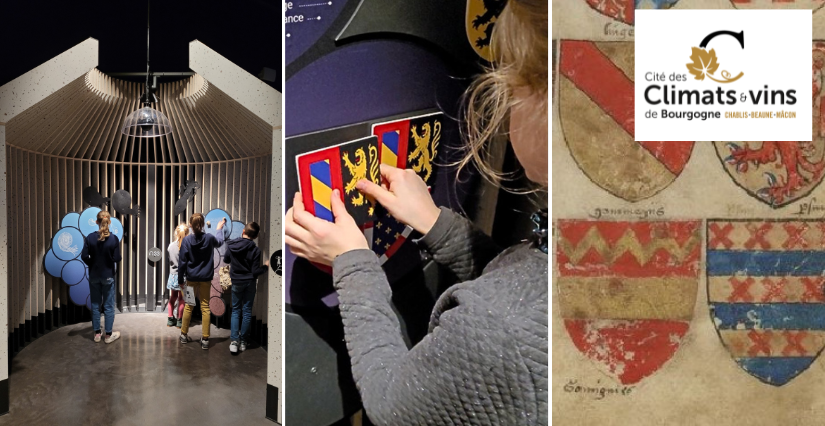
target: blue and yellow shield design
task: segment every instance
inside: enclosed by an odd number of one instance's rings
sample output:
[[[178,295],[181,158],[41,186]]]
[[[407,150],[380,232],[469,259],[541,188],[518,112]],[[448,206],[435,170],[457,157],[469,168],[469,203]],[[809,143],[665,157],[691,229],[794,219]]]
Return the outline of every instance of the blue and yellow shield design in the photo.
[[[793,220],[708,220],[707,275],[708,299],[712,320],[722,342],[737,364],[744,370],[764,383],[776,386],[784,385],[810,367],[825,346],[825,296],[822,291],[825,275],[825,221]]]

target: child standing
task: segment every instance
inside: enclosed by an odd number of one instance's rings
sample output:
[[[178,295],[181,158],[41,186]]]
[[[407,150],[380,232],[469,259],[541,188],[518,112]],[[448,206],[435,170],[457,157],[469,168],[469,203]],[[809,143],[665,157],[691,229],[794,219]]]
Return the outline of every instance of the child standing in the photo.
[[[299,192],[285,218],[285,241],[294,254],[313,262],[331,265],[352,372],[366,414],[374,424],[474,424],[523,426],[549,424],[548,355],[548,228],[545,211],[535,214],[533,240],[503,250],[464,217],[434,203],[426,184],[415,172],[382,164],[381,171],[386,187],[362,179],[356,186],[361,193],[371,196],[395,218],[423,235],[418,245],[461,282],[443,291],[433,309],[427,335],[411,348],[405,340],[392,303],[394,294],[379,260],[335,189],[330,198],[335,223],[318,218],[305,209]],[[506,136],[527,178],[546,190],[548,186],[548,5],[547,0],[509,0],[503,7],[491,35],[494,58],[491,68],[472,85],[466,98],[466,152],[460,166],[472,163],[492,182],[501,182],[502,176],[488,161],[489,143],[501,136]]]
[[[96,343],[101,341],[102,336],[100,324],[100,304],[103,302],[105,322],[105,343],[111,343],[120,337],[120,332],[112,332],[115,310],[115,296],[116,292],[115,285],[116,263],[121,260],[121,256],[118,238],[110,234],[109,227],[111,221],[110,214],[104,210],[98,213],[96,222],[99,227],[99,231],[95,231],[87,236],[81,256],[82,260],[89,266],[89,275],[92,322],[94,333],[94,339]]]
[[[175,241],[171,242],[167,249],[171,265],[170,270],[170,275],[167,283],[167,287],[170,291],[169,305],[168,310],[169,314],[167,324],[168,327],[176,326],[182,328],[182,316],[185,305],[181,289],[178,282],[178,273],[179,253],[183,240],[189,233],[189,228],[185,223],[181,223],[175,230]],[[178,304],[177,309],[177,321],[173,314],[176,300]]]
[[[245,351],[247,334],[250,326],[253,304],[256,292],[256,277],[266,272],[269,265],[268,260],[261,265],[261,252],[254,242],[259,232],[259,225],[255,222],[249,222],[245,227],[241,237],[227,242],[228,249],[224,257],[224,262],[230,264],[230,277],[232,281],[232,302],[230,352],[234,354]]]
[[[221,220],[217,226],[218,231],[215,236],[204,232],[205,219],[201,213],[194,213],[189,220],[193,233],[184,238],[180,249],[178,269],[178,283],[181,288],[184,284],[194,287],[200,300],[202,319],[202,334],[201,345],[204,350],[209,350],[208,338],[210,334],[210,318],[211,312],[209,307],[211,283],[214,275],[214,250],[223,244],[224,236],[222,229],[226,223],[226,219]],[[187,335],[193,307],[186,304],[184,311],[180,339],[182,345],[192,340]]]

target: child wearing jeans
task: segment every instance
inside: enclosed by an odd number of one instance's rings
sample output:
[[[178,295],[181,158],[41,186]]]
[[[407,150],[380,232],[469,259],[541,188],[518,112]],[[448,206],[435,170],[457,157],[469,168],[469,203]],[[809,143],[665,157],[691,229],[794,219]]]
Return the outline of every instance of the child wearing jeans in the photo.
[[[104,210],[98,213],[96,222],[100,229],[88,235],[81,256],[82,260],[89,266],[89,275],[92,322],[94,333],[94,342],[99,343],[102,338],[100,323],[100,306],[103,302],[105,322],[105,343],[111,343],[120,337],[120,332],[112,332],[115,310],[115,304],[116,290],[115,285],[116,263],[122,260],[118,238],[110,233],[109,226],[111,222],[110,214]]]
[[[167,283],[167,287],[170,291],[170,296],[168,304],[168,316],[167,327],[175,326],[182,328],[182,316],[185,304],[181,288],[178,283],[178,273],[179,253],[183,240],[189,233],[189,229],[186,223],[181,223],[175,230],[175,241],[171,242],[167,249],[171,265],[170,270],[170,275]],[[173,315],[176,300],[178,304],[177,309],[177,321]]]
[[[214,274],[214,250],[222,245],[224,240],[224,233],[222,229],[226,223],[226,219],[221,220],[217,226],[218,231],[215,236],[204,232],[205,219],[201,213],[194,213],[189,220],[193,233],[184,238],[180,249],[178,269],[178,286],[188,285],[194,287],[200,300],[202,319],[202,332],[201,347],[205,350],[209,350],[210,320],[211,311],[209,307],[211,284]],[[182,345],[192,340],[187,335],[193,307],[186,304],[184,311],[180,339]]]
[[[228,249],[224,257],[224,262],[230,265],[230,277],[232,281],[232,302],[230,352],[234,354],[245,351],[246,347],[246,338],[250,325],[252,313],[252,308],[256,292],[256,277],[266,272],[269,265],[268,260],[261,265],[261,252],[254,242],[259,232],[259,225],[255,222],[249,222],[245,227],[241,237],[227,242]]]

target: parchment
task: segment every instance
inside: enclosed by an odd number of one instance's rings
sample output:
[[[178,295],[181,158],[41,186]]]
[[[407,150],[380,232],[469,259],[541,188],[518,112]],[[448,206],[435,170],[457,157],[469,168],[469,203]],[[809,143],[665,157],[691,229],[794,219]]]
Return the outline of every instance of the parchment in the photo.
[[[778,387],[762,383],[738,366],[722,344],[711,321],[707,301],[705,269],[704,265],[706,238],[703,224],[702,262],[693,319],[690,328],[674,356],[655,373],[627,389],[597,368],[594,362],[576,350],[559,316],[557,278],[558,270],[553,256],[553,302],[551,306],[552,338],[552,396],[553,422],[557,425],[825,425],[825,361],[820,357],[805,371],[786,385]],[[559,121],[558,88],[557,83],[553,89],[552,168],[552,219],[590,219],[597,208],[662,209],[664,214],[650,219],[776,218],[825,218],[822,210],[799,216],[800,206],[806,203],[825,204],[825,185],[821,184],[809,195],[782,208],[775,209],[753,198],[737,185],[725,171],[710,142],[696,142],[692,155],[680,176],[667,188],[647,200],[631,203],[610,194],[590,181],[575,163],[566,145]],[[632,41],[631,26],[614,21],[590,8],[583,0],[555,0],[553,4],[553,45],[560,39]],[[674,8],[707,9],[733,9],[729,0],[681,0]],[[578,385],[595,388],[619,389],[620,393],[601,396],[596,394],[564,391],[573,380]],[[825,40],[825,7],[814,12],[814,40]],[[600,220],[635,220],[635,215],[617,215]]]

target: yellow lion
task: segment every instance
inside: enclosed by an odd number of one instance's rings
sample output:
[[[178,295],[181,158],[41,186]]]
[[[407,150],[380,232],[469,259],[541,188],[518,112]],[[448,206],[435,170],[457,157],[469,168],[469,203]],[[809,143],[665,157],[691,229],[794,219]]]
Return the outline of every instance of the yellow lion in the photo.
[[[349,194],[356,189],[357,182],[363,179],[367,179],[367,165],[368,161],[363,148],[358,148],[355,152],[355,163],[351,162],[349,158],[349,153],[345,152],[343,155],[343,160],[352,177],[349,182],[345,185],[345,193]],[[373,164],[370,168],[370,177],[373,182],[377,182],[378,178],[379,166],[377,159],[377,147],[370,145],[369,150],[369,163]],[[355,206],[359,206],[364,205],[365,201],[369,201],[371,205],[369,209],[369,215],[373,215],[376,201],[373,199],[366,199],[362,193],[356,191],[356,194],[351,197],[351,203]]]
[[[419,136],[416,125],[411,127],[411,134],[415,143],[415,149],[409,156],[408,161],[411,163],[418,159],[418,162],[412,164],[413,170],[420,173],[422,170],[426,173],[423,178],[425,182],[428,181],[432,173],[432,162],[436,155],[441,133],[441,122],[436,120],[434,123],[434,129],[431,136],[431,130],[430,123],[426,123],[422,125],[422,134]]]

